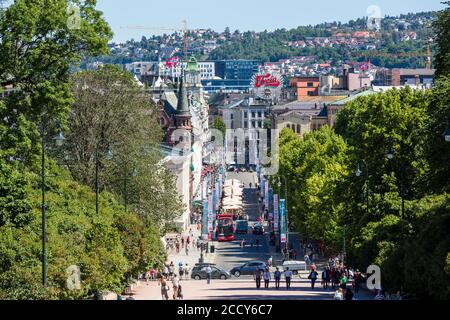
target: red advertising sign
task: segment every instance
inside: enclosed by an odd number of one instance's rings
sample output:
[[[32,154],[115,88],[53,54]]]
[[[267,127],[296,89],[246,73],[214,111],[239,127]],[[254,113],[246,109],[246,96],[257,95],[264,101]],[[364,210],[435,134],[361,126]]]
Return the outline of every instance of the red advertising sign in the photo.
[[[262,87],[263,86],[278,87],[282,84],[281,83],[278,78],[270,74],[267,74],[263,75],[256,75],[255,82],[255,87],[258,88]]]

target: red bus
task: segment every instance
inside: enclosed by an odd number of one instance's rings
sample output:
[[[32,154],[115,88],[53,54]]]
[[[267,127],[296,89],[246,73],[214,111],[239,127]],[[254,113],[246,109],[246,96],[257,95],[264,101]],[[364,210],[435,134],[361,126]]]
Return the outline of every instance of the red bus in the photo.
[[[231,215],[219,215],[217,220],[217,224],[216,231],[217,239],[219,242],[230,241],[234,241],[234,231],[233,216]]]

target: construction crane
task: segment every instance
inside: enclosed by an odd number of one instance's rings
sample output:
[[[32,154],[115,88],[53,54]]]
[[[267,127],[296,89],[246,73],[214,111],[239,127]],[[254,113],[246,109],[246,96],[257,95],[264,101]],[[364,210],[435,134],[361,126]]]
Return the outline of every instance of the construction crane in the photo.
[[[122,29],[144,30],[151,30],[166,31],[179,32],[183,33],[184,40],[183,43],[184,43],[183,50],[183,56],[184,62],[187,62],[188,41],[188,32],[192,30],[188,30],[187,25],[187,21],[183,19],[182,24],[183,22],[183,27],[180,31],[180,29],[161,27],[157,27],[137,26],[129,26],[119,27]]]

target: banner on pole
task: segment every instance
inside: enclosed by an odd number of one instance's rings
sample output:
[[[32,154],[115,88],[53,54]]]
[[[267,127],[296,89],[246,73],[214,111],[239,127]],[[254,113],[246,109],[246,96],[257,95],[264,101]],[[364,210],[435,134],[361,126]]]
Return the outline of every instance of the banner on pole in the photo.
[[[212,232],[213,230],[213,196],[211,195],[209,195],[208,200],[208,232]]]
[[[265,208],[268,208],[269,202],[269,181],[267,180],[265,180],[265,185],[264,189],[265,191],[264,200]]]
[[[286,201],[285,199],[281,199],[280,202],[280,223],[281,243],[286,243],[287,230],[286,217]]]
[[[202,225],[202,234],[203,238],[208,237],[208,216],[209,212],[208,201],[204,200],[203,202],[203,206]]]
[[[268,197],[269,204],[268,207],[269,211],[268,212],[268,219],[269,221],[273,221],[274,211],[273,193],[273,189],[271,188],[269,188]]]
[[[274,194],[273,197],[273,215],[274,229],[278,234],[279,222],[279,207],[278,194]]]

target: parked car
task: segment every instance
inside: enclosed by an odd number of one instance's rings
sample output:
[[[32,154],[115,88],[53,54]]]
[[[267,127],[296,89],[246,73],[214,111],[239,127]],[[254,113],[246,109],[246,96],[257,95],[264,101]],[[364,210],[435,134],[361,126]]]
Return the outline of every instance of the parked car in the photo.
[[[234,275],[235,277],[239,277],[242,275],[252,275],[256,272],[256,268],[260,268],[258,269],[263,270],[265,269],[267,265],[265,262],[261,261],[252,261],[231,269],[230,274]]]
[[[237,220],[236,223],[235,233],[238,234],[247,234],[248,232],[248,221],[246,220]]]
[[[257,224],[253,226],[253,234],[258,235],[264,235],[264,228],[261,224]]]
[[[199,264],[195,265],[191,272],[191,278],[197,280],[206,279],[207,277],[206,269],[207,265],[203,264]],[[220,279],[225,280],[231,278],[231,274],[229,272],[222,270],[218,268],[213,265],[210,265],[212,269],[211,279]]]
[[[292,271],[293,274],[296,275],[300,272],[298,271],[307,271],[307,265],[305,261],[284,261],[282,266],[285,271],[287,267],[291,271]]]

